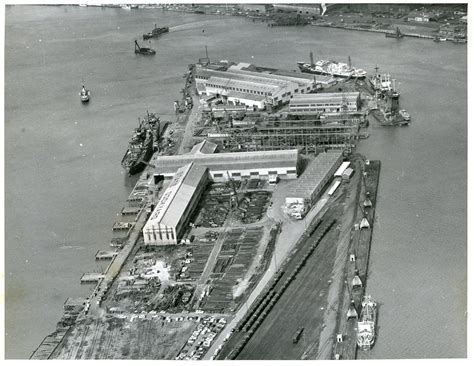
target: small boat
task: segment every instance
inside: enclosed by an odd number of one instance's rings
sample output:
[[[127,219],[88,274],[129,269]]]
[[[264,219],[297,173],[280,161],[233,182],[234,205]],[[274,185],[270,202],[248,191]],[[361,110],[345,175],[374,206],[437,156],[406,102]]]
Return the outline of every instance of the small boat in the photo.
[[[153,55],[157,52],[150,47],[140,47],[136,39],[135,42],[135,54],[149,55]]]
[[[443,42],[447,40],[446,38],[442,37],[438,39]]]
[[[404,109],[403,109],[399,111],[400,116],[402,117],[404,121],[410,121],[411,117],[408,112]]]
[[[167,27],[157,27],[156,23],[155,26],[153,30],[152,31],[145,34],[143,34],[143,40],[147,40],[151,38],[158,38],[161,34],[169,32],[169,28]]]
[[[80,97],[82,102],[85,103],[89,102],[90,95],[90,91],[85,88],[84,83],[80,92]]]
[[[440,42],[440,36],[439,38],[438,36],[434,38],[433,41],[436,42]]]
[[[363,297],[362,303],[361,320],[357,324],[357,343],[358,347],[367,352],[373,345],[375,341],[375,331],[377,310],[376,307],[377,305],[373,298],[369,295]]]

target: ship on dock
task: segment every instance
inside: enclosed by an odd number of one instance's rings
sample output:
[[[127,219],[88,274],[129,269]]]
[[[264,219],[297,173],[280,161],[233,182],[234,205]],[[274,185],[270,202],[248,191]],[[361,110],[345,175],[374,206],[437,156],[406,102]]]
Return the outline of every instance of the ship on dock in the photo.
[[[366,71],[352,67],[350,56],[348,58],[348,63],[337,62],[330,60],[320,60],[314,63],[313,55],[311,51],[310,56],[310,63],[301,62],[297,62],[298,67],[302,72],[307,73],[322,75],[327,75],[335,77],[350,78],[354,78],[361,79],[366,77],[367,73]]]
[[[153,30],[152,31],[145,34],[143,34],[143,40],[147,40],[153,38],[158,38],[161,34],[169,32],[169,28],[167,27],[157,27],[156,23],[155,26]]]
[[[377,305],[374,299],[369,295],[365,295],[362,301],[362,308],[360,318],[360,320],[357,324],[357,343],[358,347],[365,351],[369,350],[373,345],[375,341],[376,325],[376,319],[377,311],[376,307]]]
[[[153,55],[157,52],[150,47],[141,47],[138,43],[136,39],[135,42],[135,54],[149,55]]]
[[[128,149],[123,158],[121,163],[123,167],[130,176],[141,172],[145,168],[152,156],[154,151],[154,146],[156,146],[160,136],[160,121],[159,117],[152,113],[147,113],[147,117],[139,122],[139,127],[135,129],[133,134],[129,141]]]

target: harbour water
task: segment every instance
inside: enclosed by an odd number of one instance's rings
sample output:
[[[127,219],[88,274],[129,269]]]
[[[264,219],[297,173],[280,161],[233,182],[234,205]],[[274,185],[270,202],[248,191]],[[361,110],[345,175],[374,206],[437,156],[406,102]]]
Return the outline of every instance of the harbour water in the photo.
[[[108,249],[112,226],[135,182],[124,176],[120,163],[132,130],[147,110],[159,113],[163,119],[173,119],[173,100],[178,99],[187,65],[204,56],[204,45],[208,46],[210,57],[294,70],[298,61],[307,60],[312,49],[316,58],[328,58],[344,61],[349,54],[355,66],[371,71],[377,65],[396,79],[401,91],[401,104],[412,115],[412,125],[406,128],[370,127],[371,138],[360,142],[359,152],[383,161],[367,291],[380,303],[377,341],[374,349],[360,358],[401,358],[466,357],[467,211],[467,46],[414,39],[387,39],[381,35],[308,26],[301,28],[286,27],[270,28],[261,23],[242,18],[164,12],[158,9],[131,10],[65,6],[10,6],[6,9],[5,74],[5,200],[6,358],[27,358],[44,337],[54,329],[66,297],[87,296],[91,289],[78,283],[82,272],[100,270],[93,258],[98,249]],[[157,52],[152,58],[133,54],[133,41],[153,28],[154,23],[171,28],[169,33],[150,43]],[[90,105],[81,105],[78,95],[82,78],[92,93]]]

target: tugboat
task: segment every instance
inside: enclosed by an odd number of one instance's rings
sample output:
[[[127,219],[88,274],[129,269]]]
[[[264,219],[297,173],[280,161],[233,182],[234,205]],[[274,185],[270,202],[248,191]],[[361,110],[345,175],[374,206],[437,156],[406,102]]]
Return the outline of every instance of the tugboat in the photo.
[[[147,117],[139,122],[139,127],[135,129],[133,134],[129,141],[128,149],[123,158],[121,164],[130,176],[141,172],[146,166],[153,155],[154,147],[154,142],[158,141],[160,132],[160,121],[159,117],[152,113],[150,115],[147,111]]]
[[[169,32],[169,28],[167,27],[160,27],[158,28],[155,23],[155,26],[153,30],[152,31],[145,34],[143,34],[143,40],[147,40],[151,38],[158,38],[161,34]]]
[[[86,89],[85,88],[84,84],[83,82],[82,88],[80,92],[80,96],[82,104],[83,103],[88,103],[90,98],[90,91]]]
[[[150,47],[140,47],[136,39],[135,42],[135,54],[149,55],[153,55],[157,52]]]
[[[373,298],[369,295],[365,295],[362,301],[361,320],[357,324],[357,344],[362,350],[367,351],[372,347],[375,341],[376,310],[377,305]]]
[[[411,117],[408,112],[404,109],[403,109],[399,111],[400,116],[402,117],[404,121],[410,121],[411,119]]]

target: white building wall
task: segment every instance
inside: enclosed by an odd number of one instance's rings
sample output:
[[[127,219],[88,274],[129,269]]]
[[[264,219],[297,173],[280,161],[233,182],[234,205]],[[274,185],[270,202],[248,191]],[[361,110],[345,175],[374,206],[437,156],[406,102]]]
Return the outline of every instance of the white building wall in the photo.
[[[177,244],[177,240],[176,229],[175,227],[169,227],[159,223],[157,224],[151,224],[144,228],[143,233],[144,237],[145,245],[172,245]]]
[[[235,170],[210,170],[211,179],[216,182],[221,182],[228,181],[229,177],[234,180],[248,179],[252,178],[257,179],[268,179],[270,174],[276,174],[279,178],[284,179],[297,179],[297,174],[296,167],[292,166],[288,167],[266,168],[255,169]]]

